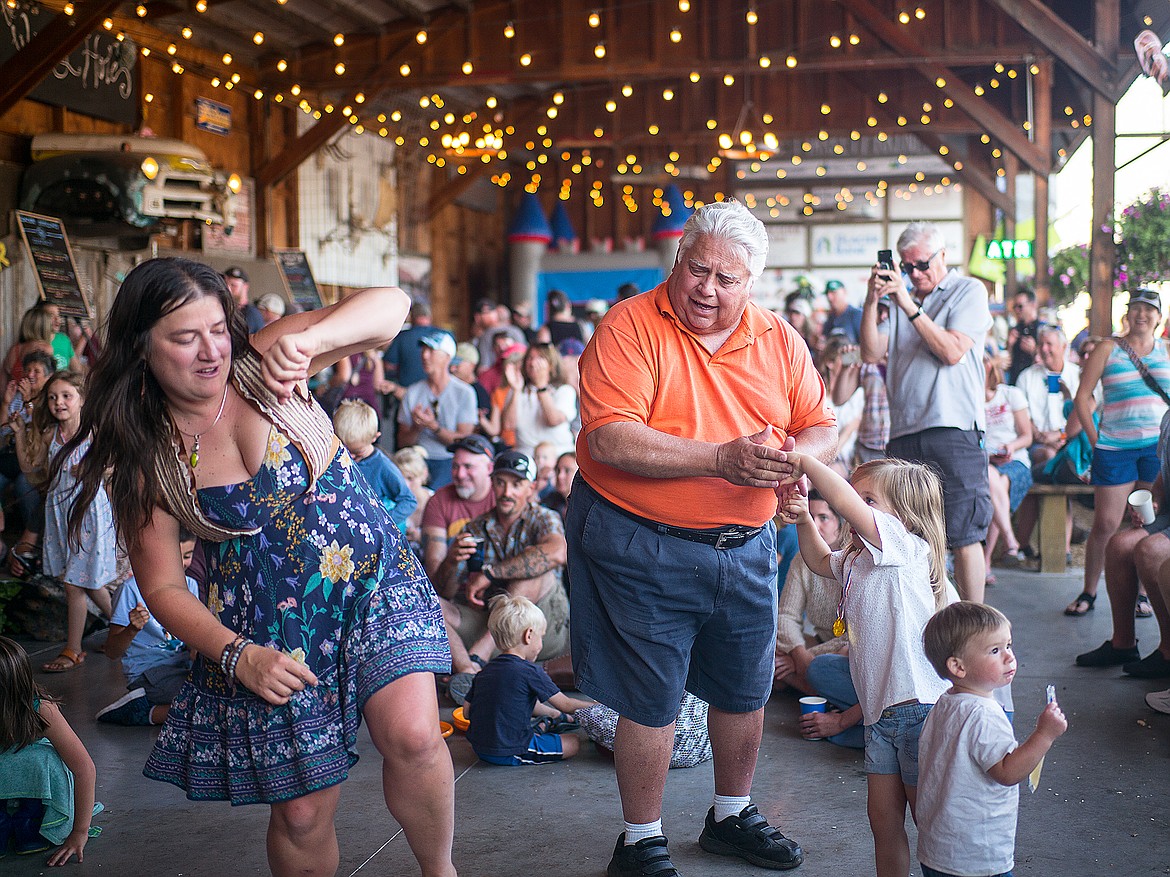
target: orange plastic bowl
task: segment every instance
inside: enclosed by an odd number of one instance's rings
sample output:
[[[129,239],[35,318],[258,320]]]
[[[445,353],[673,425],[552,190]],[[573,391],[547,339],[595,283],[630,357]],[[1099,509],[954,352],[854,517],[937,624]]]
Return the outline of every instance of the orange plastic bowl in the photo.
[[[450,723],[441,720],[439,724],[442,737],[447,738],[453,734],[454,728]]]
[[[470,722],[464,713],[464,708],[462,706],[454,708],[452,715],[452,721],[455,727],[462,732],[466,732],[469,727]]]

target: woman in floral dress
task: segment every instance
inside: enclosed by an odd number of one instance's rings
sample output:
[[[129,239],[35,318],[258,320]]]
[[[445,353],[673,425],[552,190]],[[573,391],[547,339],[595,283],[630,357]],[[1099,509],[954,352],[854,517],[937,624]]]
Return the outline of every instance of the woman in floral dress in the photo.
[[[422,569],[332,431],[330,421],[307,393],[306,378],[340,358],[389,341],[401,326],[410,302],[402,291],[388,288],[365,289],[335,306],[278,320],[250,338],[220,275],[206,266],[180,259],[154,259],[129,273],[109,313],[109,343],[94,369],[80,433],[94,436],[78,476],[82,486],[70,524],[108,473],[105,483],[144,598],[158,620],[200,654],[173,706],[144,772],[185,789],[189,798],[271,805],[266,851],[273,874],[334,874],[340,860],[333,820],[341,784],[357,757],[356,732],[364,717],[383,762],[386,803],[404,831],[425,876],[452,875],[453,771],[440,731],[433,672],[449,672],[450,657],[436,596]],[[186,589],[178,545],[180,522],[203,538],[208,561],[209,603],[204,607]]]

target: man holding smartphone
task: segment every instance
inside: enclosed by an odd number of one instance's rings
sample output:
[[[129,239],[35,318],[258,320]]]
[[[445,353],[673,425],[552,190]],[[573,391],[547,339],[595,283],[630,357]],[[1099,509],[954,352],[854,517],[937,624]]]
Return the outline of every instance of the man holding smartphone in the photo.
[[[953,552],[956,586],[964,599],[983,603],[986,572],[981,543],[986,536],[992,513],[987,474],[988,459],[982,441],[985,428],[983,350],[992,322],[983,285],[946,267],[945,242],[939,229],[930,223],[914,222],[903,231],[897,243],[901,272],[909,281],[913,295],[897,271],[878,263],[871,271],[863,313],[861,336],[862,357],[866,363],[877,363],[888,354],[887,379],[890,413],[890,435],[886,455],[933,464],[943,480],[948,548]],[[887,295],[891,303],[888,337],[878,332],[878,300]]]

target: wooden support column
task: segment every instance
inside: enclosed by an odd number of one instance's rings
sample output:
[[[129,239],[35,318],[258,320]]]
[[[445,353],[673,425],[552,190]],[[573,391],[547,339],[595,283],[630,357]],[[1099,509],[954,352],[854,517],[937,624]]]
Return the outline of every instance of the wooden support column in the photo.
[[[1013,203],[1013,210],[1004,214],[1004,238],[1014,240],[1016,236],[1016,213],[1014,208],[1017,194],[1017,179],[1019,172],[1019,162],[1015,155],[1009,151],[1003,154],[1006,188],[1006,192],[1009,198]],[[1004,301],[1011,304],[1019,288],[1019,281],[1015,259],[1009,259],[1004,261],[1005,273]]]
[[[1116,249],[1113,234],[1114,219],[1116,107],[1110,98],[1094,90],[1092,103],[1093,125],[1093,176],[1092,229],[1090,253],[1090,288],[1091,301],[1090,330],[1093,335],[1109,335],[1112,330],[1112,315],[1113,283]],[[1116,58],[1119,38],[1119,0],[1099,0],[1095,5],[1094,44],[1108,58]]]
[[[1035,270],[1034,287],[1038,302],[1042,306],[1048,303],[1050,296],[1048,245],[1049,205],[1049,175],[1033,172],[1034,196],[1034,217],[1035,237],[1033,251]],[[1033,77],[1033,130],[1034,140],[1041,149],[1050,155],[1052,151],[1051,101],[1052,95],[1052,72],[1053,64],[1051,59],[1042,59],[1036,62],[1037,72]]]

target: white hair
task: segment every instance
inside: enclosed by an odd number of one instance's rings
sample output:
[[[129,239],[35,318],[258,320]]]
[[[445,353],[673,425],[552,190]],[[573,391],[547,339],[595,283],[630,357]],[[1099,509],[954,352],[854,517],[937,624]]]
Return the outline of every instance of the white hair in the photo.
[[[896,248],[900,255],[915,244],[926,244],[930,250],[937,252],[945,247],[945,239],[938,227],[932,223],[920,221],[916,221],[908,225],[903,231],[897,241]]]
[[[734,200],[708,203],[697,210],[686,222],[675,262],[680,263],[684,255],[694,244],[699,236],[703,235],[725,240],[737,251],[752,277],[757,277],[763,272],[769,243],[766,228],[744,205]]]

